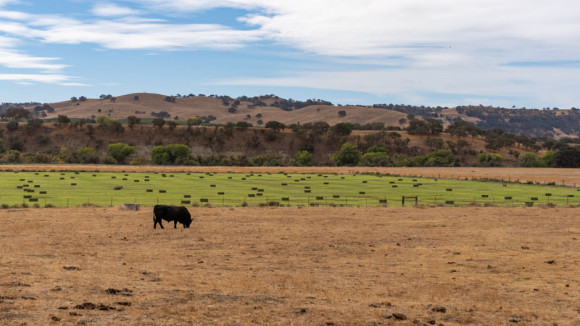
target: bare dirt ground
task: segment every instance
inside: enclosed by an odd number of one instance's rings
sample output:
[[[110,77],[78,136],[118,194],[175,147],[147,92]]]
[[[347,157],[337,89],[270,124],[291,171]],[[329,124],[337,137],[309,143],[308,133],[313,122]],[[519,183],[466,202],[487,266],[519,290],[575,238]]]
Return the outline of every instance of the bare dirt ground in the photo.
[[[416,176],[440,178],[473,179],[489,178],[524,183],[528,181],[543,183],[553,182],[559,185],[580,186],[580,169],[546,168],[493,168],[471,167],[418,167],[414,168],[402,167],[387,167],[383,168],[369,167],[237,167],[205,166],[201,167],[181,166],[130,166],[108,165],[77,165],[55,164],[18,164],[16,165],[0,165],[0,171],[16,171],[20,170],[37,171],[95,171],[138,172],[216,172],[236,172],[241,173],[258,172],[265,173],[269,172],[274,173],[282,171],[288,173],[335,173],[342,174],[365,173],[373,173],[392,174],[406,176]]]
[[[578,208],[327,208],[190,208],[196,220],[190,229],[174,229],[165,222],[166,229],[153,229],[151,207],[135,212],[112,208],[87,207],[64,209],[0,209],[0,325],[93,324],[124,325],[350,325],[580,325],[580,221]]]

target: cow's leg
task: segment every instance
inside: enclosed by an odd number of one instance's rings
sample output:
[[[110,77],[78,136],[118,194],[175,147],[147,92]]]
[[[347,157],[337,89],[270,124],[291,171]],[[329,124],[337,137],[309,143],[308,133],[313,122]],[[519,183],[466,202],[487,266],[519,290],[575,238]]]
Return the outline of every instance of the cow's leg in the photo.
[[[177,220],[175,220],[174,223],[174,228],[176,228],[177,224]]]
[[[160,224],[158,225],[162,228],[160,229],[164,229],[163,224],[162,226],[162,221],[160,218],[158,222]]]

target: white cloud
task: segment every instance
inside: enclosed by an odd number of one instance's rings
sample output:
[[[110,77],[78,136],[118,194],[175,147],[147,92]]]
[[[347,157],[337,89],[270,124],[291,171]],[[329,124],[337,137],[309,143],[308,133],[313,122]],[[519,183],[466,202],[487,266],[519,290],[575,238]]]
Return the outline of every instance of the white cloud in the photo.
[[[60,60],[57,58],[35,57],[24,54],[14,50],[2,49],[0,46],[0,65],[10,68],[14,68],[37,69],[45,71],[57,71],[67,67],[67,65],[54,63],[54,61]]]
[[[69,76],[58,74],[0,74],[0,81],[13,81],[17,82],[21,84],[30,84],[41,83],[56,84],[64,86],[88,86],[88,85],[74,81],[75,78]]]
[[[117,4],[111,3],[97,3],[93,9],[92,8],[92,13],[97,16],[111,17],[120,16],[132,16],[140,14],[141,12],[137,10],[131,8],[118,6]]]
[[[64,44],[70,44],[93,43],[109,49],[154,49],[163,50],[186,49],[230,49],[239,48],[249,42],[257,41],[263,38],[263,33],[255,30],[237,30],[216,24],[174,24],[152,19],[132,18],[105,20],[83,21],[59,16],[37,15],[27,15],[26,21],[14,22],[7,22],[0,24],[0,31],[13,36],[27,39],[38,40],[45,43]]]
[[[557,103],[568,106],[577,106],[577,77],[580,72],[580,68],[573,69],[562,67],[546,67],[531,69],[525,69],[513,67],[498,67],[490,70],[486,67],[464,66],[454,70],[443,70],[435,68],[407,68],[373,70],[306,72],[290,74],[286,77],[228,79],[214,84],[219,85],[300,87],[370,93],[382,97],[395,96],[406,99],[406,104],[433,105],[481,104],[487,98],[492,98],[496,102],[487,102],[483,104],[510,106],[514,104],[512,99],[528,98],[531,103]],[[460,102],[428,99],[428,94],[449,95]],[[479,102],[470,102],[474,99],[480,99]]]

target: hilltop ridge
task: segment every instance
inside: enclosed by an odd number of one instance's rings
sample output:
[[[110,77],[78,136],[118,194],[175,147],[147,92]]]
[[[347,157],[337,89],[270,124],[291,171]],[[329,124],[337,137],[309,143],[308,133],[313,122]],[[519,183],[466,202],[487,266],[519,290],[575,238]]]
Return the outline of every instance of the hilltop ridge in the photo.
[[[297,101],[270,95],[251,97],[243,96],[236,98],[214,95],[180,95],[172,96],[150,93],[135,93],[119,96],[101,95],[99,99],[88,99],[82,96],[78,98],[74,97],[69,100],[41,105],[37,103],[27,103],[19,105],[33,112],[34,117],[45,119],[56,119],[60,114],[72,118],[96,119],[100,114],[116,119],[125,119],[131,115],[141,119],[152,119],[157,116],[169,120],[184,121],[191,117],[200,117],[205,122],[217,124],[235,123],[243,121],[258,127],[269,121],[278,121],[287,125],[295,123],[301,124],[324,121],[332,125],[343,122],[363,125],[375,123],[404,128],[408,126],[409,121],[414,118],[423,119],[438,119],[445,127],[460,119],[471,123],[485,130],[500,128],[508,132],[533,137],[561,138],[566,137],[580,137],[580,112],[577,108],[565,109],[548,109],[504,108],[484,106],[430,107],[392,104],[358,105],[334,105],[328,101],[320,100]],[[7,109],[10,105],[2,105],[0,112]]]

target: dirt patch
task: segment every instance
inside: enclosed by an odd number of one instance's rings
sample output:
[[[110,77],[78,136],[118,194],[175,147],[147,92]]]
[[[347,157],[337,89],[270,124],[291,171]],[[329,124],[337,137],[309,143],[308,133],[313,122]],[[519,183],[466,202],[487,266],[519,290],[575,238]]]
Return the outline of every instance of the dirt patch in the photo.
[[[197,217],[190,229],[153,229],[151,211],[128,211],[112,208],[22,209],[17,219],[0,210],[0,218],[6,221],[0,231],[0,324],[47,323],[134,325],[143,324],[185,325],[192,324],[299,324],[304,325],[395,324],[479,324],[502,325],[511,323],[549,325],[572,325],[580,319],[580,222],[576,208],[499,208],[495,207],[437,208],[194,208],[191,214]],[[63,266],[76,266],[79,270],[67,271]]]

